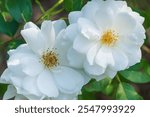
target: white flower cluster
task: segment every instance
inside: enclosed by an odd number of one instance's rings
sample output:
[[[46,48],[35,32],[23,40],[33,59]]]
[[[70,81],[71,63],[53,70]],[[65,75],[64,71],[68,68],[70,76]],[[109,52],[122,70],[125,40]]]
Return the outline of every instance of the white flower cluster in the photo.
[[[145,30],[143,27],[144,18],[137,13],[132,11],[125,1],[119,1],[109,0],[105,1],[101,0],[92,0],[83,7],[81,11],[74,11],[69,14],[69,21],[70,25],[67,27],[65,22],[63,20],[51,21],[44,21],[40,28],[31,22],[26,23],[21,33],[27,43],[20,45],[17,49],[11,50],[8,53],[10,57],[7,62],[8,68],[4,72],[1,77],[0,82],[10,84],[4,96],[4,99],[8,99],[14,97],[17,99],[77,99],[77,95],[81,92],[81,88],[92,78],[100,80],[106,77],[114,78],[118,71],[126,69],[135,64],[141,61],[141,52],[140,48],[144,42],[145,34]]]

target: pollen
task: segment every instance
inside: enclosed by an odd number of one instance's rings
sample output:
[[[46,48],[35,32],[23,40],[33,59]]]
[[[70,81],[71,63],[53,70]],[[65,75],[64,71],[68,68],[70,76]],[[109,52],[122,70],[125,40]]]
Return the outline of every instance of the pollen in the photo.
[[[118,35],[115,31],[111,30],[108,30],[104,32],[100,40],[100,41],[103,45],[110,46],[114,46],[116,42],[118,39]]]
[[[58,57],[58,56],[55,52],[51,51],[48,51],[44,52],[41,58],[41,60],[45,67],[49,69],[55,67],[59,64]]]

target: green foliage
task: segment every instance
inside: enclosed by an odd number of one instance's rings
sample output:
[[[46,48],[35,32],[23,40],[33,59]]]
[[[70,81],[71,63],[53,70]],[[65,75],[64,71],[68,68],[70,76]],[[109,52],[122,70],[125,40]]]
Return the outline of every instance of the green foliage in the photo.
[[[17,22],[20,22],[25,21],[26,22],[30,20],[32,15],[32,5],[31,0],[6,0],[6,7],[8,11]]]
[[[4,4],[5,4],[5,0],[1,0],[0,3],[0,12],[5,11],[7,11]]]
[[[98,92],[101,91],[102,93],[111,82],[111,79],[107,78],[106,78],[100,81],[96,81],[94,80],[90,82],[90,83],[85,86],[85,90],[89,92]]]
[[[4,33],[10,36],[13,36],[16,32],[18,28],[19,24],[14,20],[9,21],[5,21],[4,17],[0,14],[0,32]]]
[[[96,92],[87,92],[84,88],[83,86],[82,90],[82,94],[78,96],[78,99],[81,100],[96,100],[97,99],[96,96]]]
[[[64,7],[67,12],[68,10],[68,12],[81,10],[82,6],[83,6],[84,0],[64,0]]]
[[[0,97],[4,97],[3,96],[7,89],[7,84],[0,84]]]
[[[9,51],[11,49],[15,49],[20,45],[26,42],[23,41],[25,40],[19,39],[14,39],[12,40],[8,43],[6,45],[6,50]]]
[[[116,76],[112,81],[109,87],[113,88],[112,89],[112,93],[111,91],[108,95],[114,99],[121,100],[138,100],[142,99],[142,98],[133,87],[133,86],[124,81],[122,81],[122,77],[118,75],[116,75]]]
[[[136,91],[133,87],[133,86],[127,83],[120,80],[121,79],[118,75],[113,79],[105,78],[105,79],[98,81],[93,80],[89,83],[83,87],[82,91],[82,95],[79,96],[79,99],[97,99],[96,94],[101,93],[102,93],[110,98],[111,96],[111,99],[128,100],[138,100],[143,99]]]
[[[150,66],[147,61],[143,60],[142,59],[141,63],[137,64],[126,70],[120,72],[120,75],[124,76],[122,77],[132,82],[137,83],[146,83],[150,82]]]
[[[115,95],[115,99],[124,100],[138,100],[143,99],[135,90],[130,84],[122,82],[121,81],[118,85],[118,87]]]
[[[150,10],[137,10],[137,12],[139,12],[142,17],[143,15],[144,19],[145,17],[144,26],[146,29],[150,27]]]

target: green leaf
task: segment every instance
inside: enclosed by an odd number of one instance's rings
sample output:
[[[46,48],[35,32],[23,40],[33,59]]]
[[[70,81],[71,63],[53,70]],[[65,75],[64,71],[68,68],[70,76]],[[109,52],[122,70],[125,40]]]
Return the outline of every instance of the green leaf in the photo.
[[[94,92],[87,92],[83,87],[82,92],[82,94],[78,96],[78,99],[81,100],[96,100],[97,96],[96,98],[96,93]]]
[[[6,0],[6,7],[9,12],[12,16],[17,22],[22,22],[22,21],[26,22],[30,20],[32,15],[32,5],[31,0]]]
[[[104,91],[104,88],[105,90],[107,86],[111,83],[111,79],[107,78],[104,79],[99,81],[95,81],[95,80],[90,82],[90,83],[85,86],[85,90],[89,92],[95,92],[93,91],[97,92]]]
[[[5,0],[1,0],[0,3],[0,12],[2,12],[7,11],[5,7]]]
[[[12,49],[15,49],[20,45],[26,42],[23,41],[25,40],[19,39],[14,39],[12,40],[8,43],[6,45],[6,50],[8,51]]]
[[[102,95],[110,95],[108,94],[113,91],[111,89],[113,88],[110,87],[111,79],[107,78],[104,79],[99,81],[93,80],[92,80],[86,85],[82,88],[82,95],[79,95],[78,99],[87,100],[95,100],[99,98],[97,97],[100,92],[104,94]]]
[[[124,76],[122,77],[132,82],[137,83],[146,83],[150,82],[150,67],[148,63],[144,60],[143,59],[141,63],[137,64],[134,66],[126,70],[119,72],[121,76]]]
[[[88,91],[88,88],[87,87],[91,88],[87,85],[90,85],[90,83],[92,83],[96,80],[91,80],[88,84],[82,87],[82,91],[81,89],[82,95],[81,93],[78,97],[79,100],[95,100],[96,98],[96,93],[93,91]]]
[[[150,82],[150,76],[148,74],[136,71],[126,71],[128,70],[121,72],[120,74],[126,79],[135,83],[146,83]]]
[[[65,10],[69,12],[73,10],[73,0],[64,0],[64,6]]]
[[[138,11],[140,14],[141,15],[145,18],[144,25],[144,26],[146,29],[150,27],[150,10],[149,9],[147,10],[140,10]]]
[[[5,84],[0,84],[0,98],[2,98],[7,89],[7,86],[9,85]]]
[[[0,13],[0,32],[4,33],[10,36],[13,36],[16,32],[19,26],[19,25],[15,20],[9,21],[5,21],[2,15]]]
[[[116,99],[123,100],[136,100],[143,99],[135,90],[130,84],[122,82],[120,82],[117,89],[116,94]]]
[[[64,7],[67,12],[68,10],[68,12],[81,10],[82,6],[83,6],[84,0],[64,0]]]

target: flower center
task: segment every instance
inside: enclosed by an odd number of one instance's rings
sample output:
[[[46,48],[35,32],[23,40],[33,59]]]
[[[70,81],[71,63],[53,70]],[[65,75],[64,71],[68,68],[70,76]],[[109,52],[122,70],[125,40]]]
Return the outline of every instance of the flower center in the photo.
[[[109,46],[113,46],[116,42],[118,39],[118,34],[114,33],[116,32],[112,30],[108,30],[104,32],[100,40],[103,45]]]
[[[46,51],[48,52],[44,52],[41,58],[42,63],[46,66],[45,67],[49,69],[58,65],[59,64],[57,54],[55,52],[51,51]]]

